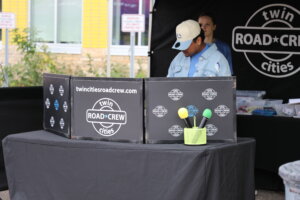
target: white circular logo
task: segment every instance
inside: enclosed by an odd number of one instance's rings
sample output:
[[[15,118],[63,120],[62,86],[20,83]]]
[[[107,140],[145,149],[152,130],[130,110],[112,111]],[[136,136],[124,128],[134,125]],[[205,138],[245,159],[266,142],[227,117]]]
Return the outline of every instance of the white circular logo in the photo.
[[[55,120],[53,116],[51,116],[50,121],[50,126],[53,127],[54,127],[55,123]]]
[[[49,89],[51,95],[55,94],[54,93],[54,88],[53,84],[50,84]]]
[[[300,30],[299,26],[300,20],[300,12],[295,8],[286,4],[270,4],[259,9],[251,16],[244,26],[238,26],[233,29],[233,34],[232,45],[234,50],[238,52],[243,52],[250,65],[258,72],[266,76],[276,78],[281,78],[288,77],[296,73],[300,70],[299,60],[300,54]]]
[[[63,129],[65,125],[65,123],[62,117],[60,120],[60,121],[59,125],[60,123],[60,128]]]
[[[230,109],[225,105],[220,105],[216,108],[215,108],[214,112],[220,117],[224,117],[228,115],[230,113]]]
[[[206,90],[202,92],[202,94],[203,98],[204,98],[209,101],[213,100],[217,96],[217,92],[213,89],[211,88],[207,88]]]
[[[121,110],[120,106],[113,100],[109,98],[103,98],[101,99],[100,99],[94,104],[92,109],[88,109],[86,112],[86,119],[88,123],[92,123],[94,130],[98,133],[103,136],[112,136],[118,132],[122,125],[126,124],[127,122],[127,114],[126,112]]]
[[[64,94],[64,89],[62,85],[60,85],[59,89],[59,93],[62,97]]]
[[[168,132],[174,137],[178,137],[182,135],[184,130],[183,129],[181,126],[177,125],[174,125],[168,129]]]
[[[204,127],[206,127],[207,135],[207,136],[211,136],[215,135],[218,131],[218,129],[215,125],[211,124],[208,124]]]
[[[183,92],[178,89],[175,89],[171,90],[168,94],[168,95],[173,101],[177,101],[181,99],[183,96]]]
[[[45,103],[46,108],[49,109],[50,107],[50,102],[49,98],[46,98]]]
[[[65,111],[66,113],[68,109],[68,105],[66,101],[64,101],[63,106],[64,113]]]
[[[152,111],[152,113],[156,116],[160,118],[164,117],[168,112],[168,111],[164,106],[160,105],[156,106]]]

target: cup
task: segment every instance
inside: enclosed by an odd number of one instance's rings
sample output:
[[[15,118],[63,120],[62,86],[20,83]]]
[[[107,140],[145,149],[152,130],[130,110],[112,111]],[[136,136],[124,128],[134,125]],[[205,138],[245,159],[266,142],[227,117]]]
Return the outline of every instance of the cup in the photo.
[[[207,143],[206,128],[202,128],[195,127],[191,128],[184,128],[184,144],[187,145],[202,145]]]

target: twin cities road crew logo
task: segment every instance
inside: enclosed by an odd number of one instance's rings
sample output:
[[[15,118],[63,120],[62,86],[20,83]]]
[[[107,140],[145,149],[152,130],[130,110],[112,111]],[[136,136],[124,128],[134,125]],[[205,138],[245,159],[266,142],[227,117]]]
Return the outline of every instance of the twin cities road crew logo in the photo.
[[[173,101],[177,101],[180,100],[183,96],[183,92],[176,88],[174,89],[173,89],[169,92],[168,93],[169,99],[170,97]]]
[[[217,93],[214,89],[210,88],[208,88],[202,92],[202,96],[207,100],[210,101],[214,99],[215,99],[216,95],[217,97]]]
[[[174,137],[178,137],[183,134],[184,130],[181,126],[177,125],[174,125],[168,129],[168,132]]]
[[[124,111],[122,111],[118,104],[113,100],[109,98],[104,98],[100,99],[94,104],[92,109],[88,109],[86,112],[86,118],[87,122],[92,123],[93,126],[96,132],[103,136],[112,136],[118,132],[121,126],[127,123],[127,113]]]
[[[259,9],[250,17],[244,26],[238,26],[233,29],[233,35],[232,44],[234,51],[243,52],[247,60],[252,67],[260,73],[273,78],[279,78],[288,77],[296,73],[300,70],[299,62],[300,54],[300,11],[286,4],[270,4]]]

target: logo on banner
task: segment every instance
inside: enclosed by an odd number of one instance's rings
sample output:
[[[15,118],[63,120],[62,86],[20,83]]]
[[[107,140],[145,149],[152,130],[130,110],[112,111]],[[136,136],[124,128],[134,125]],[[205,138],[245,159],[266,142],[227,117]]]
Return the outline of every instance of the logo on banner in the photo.
[[[64,113],[65,112],[69,111],[68,110],[68,105],[66,101],[64,101],[63,106]]]
[[[230,113],[230,109],[225,105],[220,105],[216,108],[215,108],[214,112],[220,117],[225,117]]]
[[[50,94],[53,95],[54,93],[54,88],[53,84],[50,84],[49,89]]]
[[[214,89],[210,88],[207,88],[206,90],[202,92],[202,94],[203,98],[204,98],[209,101],[213,100],[217,95],[217,93]]]
[[[59,89],[59,93],[62,97],[64,94],[64,89],[62,85],[60,85]]]
[[[54,102],[54,106],[55,110],[57,110],[58,112],[59,108],[59,101],[56,99]]]
[[[152,113],[156,116],[160,118],[164,117],[168,112],[168,111],[164,106],[160,105],[156,106],[152,111]]]
[[[218,131],[218,129],[215,125],[211,124],[208,124],[204,127],[206,127],[207,135],[207,136],[211,136],[215,135]]]
[[[124,110],[123,112],[117,102],[112,99],[108,98],[101,98],[103,99],[99,99],[93,106],[92,109],[88,109],[86,112],[86,118],[87,122],[92,124],[96,132],[103,136],[112,136],[118,132],[122,125],[126,124],[127,122],[127,114]]]
[[[45,103],[46,108],[49,109],[51,104],[49,98],[46,98]]]
[[[178,137],[183,134],[183,130],[184,131],[182,127],[178,125],[174,125],[168,129],[168,132],[174,137]]]
[[[50,121],[50,126],[53,127],[54,127],[55,123],[55,120],[53,116],[51,116]]]
[[[178,89],[174,88],[176,89],[171,90],[168,94],[169,98],[170,98],[174,101],[176,101],[180,100],[183,96],[183,92]]]
[[[65,125],[64,119],[62,118],[61,117],[59,124],[60,124],[60,128],[63,129]]]
[[[300,12],[295,8],[286,4],[270,4],[259,9],[250,17],[244,26],[238,26],[233,29],[232,40],[232,46],[235,51],[244,53],[246,59],[253,68],[260,73],[266,76],[276,78],[282,78],[291,76],[300,70],[299,60],[300,54],[300,29],[299,25],[300,21]]]

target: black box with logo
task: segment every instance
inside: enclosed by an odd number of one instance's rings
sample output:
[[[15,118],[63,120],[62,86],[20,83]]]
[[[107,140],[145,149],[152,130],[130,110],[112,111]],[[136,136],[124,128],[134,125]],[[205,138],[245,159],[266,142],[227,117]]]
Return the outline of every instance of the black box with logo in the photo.
[[[144,130],[143,117],[144,108],[143,103],[143,79],[115,78],[94,78],[72,77],[71,83],[72,97],[72,131],[71,138],[80,139],[89,139],[113,141],[120,141],[138,143],[143,143],[143,134]]]
[[[44,74],[43,79],[43,89],[44,111],[44,118],[43,123],[44,129],[69,138],[71,134],[70,130],[71,118],[70,112],[71,114],[70,95],[70,76],[65,75],[51,74]]]
[[[194,119],[196,119],[195,126],[198,126],[203,117],[202,118],[203,111],[207,108],[212,111],[212,117],[208,119],[205,126],[207,130],[207,139],[211,141],[230,141],[235,142],[237,137],[236,134],[236,111],[235,100],[236,82],[235,77],[212,77],[202,78],[153,78],[145,79],[145,97],[146,119],[145,123],[146,127],[145,140],[146,143],[183,143],[183,130],[186,126],[184,120],[178,116],[178,109],[183,108],[181,107],[187,108],[189,115],[195,117],[189,117],[187,118],[194,127]],[[195,115],[190,115],[192,112]]]

